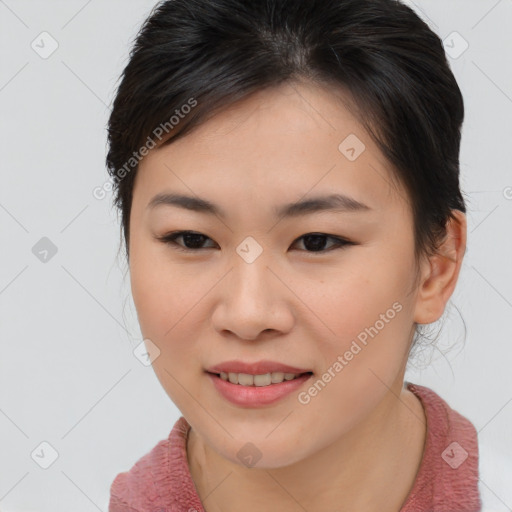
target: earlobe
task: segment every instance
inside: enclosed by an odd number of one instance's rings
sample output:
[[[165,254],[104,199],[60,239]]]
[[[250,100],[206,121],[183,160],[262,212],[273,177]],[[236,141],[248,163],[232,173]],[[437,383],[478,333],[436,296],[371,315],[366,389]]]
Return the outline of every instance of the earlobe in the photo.
[[[437,252],[426,260],[422,269],[423,274],[418,289],[415,311],[414,321],[419,324],[428,324],[436,321],[441,317],[448,301],[456,286],[466,248],[467,226],[466,216],[462,211],[453,210],[453,217],[447,223],[446,236]]]

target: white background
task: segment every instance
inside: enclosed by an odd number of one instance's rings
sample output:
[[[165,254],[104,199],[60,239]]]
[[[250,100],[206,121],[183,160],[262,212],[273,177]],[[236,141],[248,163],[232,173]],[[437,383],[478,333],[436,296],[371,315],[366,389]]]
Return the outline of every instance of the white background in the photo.
[[[120,245],[119,221],[109,196],[97,201],[91,191],[105,183],[106,125],[117,79],[127,62],[131,41],[155,2],[148,0],[45,0],[0,0],[0,139],[1,143],[0,228],[0,511],[107,511],[110,484],[118,472],[126,471],[161,439],[165,439],[180,413],[163,390],[150,367],[143,366],[132,352],[142,340],[129,293],[129,278]],[[512,341],[510,321],[512,317],[512,153],[512,66],[512,0],[419,0],[409,3],[457,52],[463,43],[455,31],[470,45],[464,53],[449,60],[464,96],[466,110],[461,153],[462,186],[468,200],[468,250],[436,350],[425,355],[431,366],[423,370],[411,367],[405,380],[429,386],[475,425],[481,438],[512,459]],[[30,45],[45,30],[59,43],[56,51],[44,60]],[[44,264],[31,250],[42,237],[50,238],[58,252]],[[34,450],[48,458],[52,450],[39,445],[46,440],[59,455],[49,469],[43,469],[30,457]]]

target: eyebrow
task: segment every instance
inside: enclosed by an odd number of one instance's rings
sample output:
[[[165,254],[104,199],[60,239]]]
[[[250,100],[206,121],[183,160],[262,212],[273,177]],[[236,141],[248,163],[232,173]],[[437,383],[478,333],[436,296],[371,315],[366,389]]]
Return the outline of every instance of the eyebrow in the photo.
[[[353,198],[343,194],[331,194],[329,195],[313,197],[309,199],[280,206],[274,209],[274,214],[279,217],[297,217],[322,211],[346,212],[369,211],[373,209]],[[168,193],[159,193],[151,199],[146,208],[150,210],[163,205],[179,207],[188,210],[211,215],[215,215],[225,219],[227,215],[220,207],[205,199],[180,194]]]

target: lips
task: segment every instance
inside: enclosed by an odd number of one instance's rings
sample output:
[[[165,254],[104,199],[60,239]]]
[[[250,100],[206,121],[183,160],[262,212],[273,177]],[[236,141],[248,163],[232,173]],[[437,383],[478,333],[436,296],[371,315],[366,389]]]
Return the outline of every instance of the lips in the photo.
[[[238,360],[231,360],[209,367],[206,371],[210,373],[220,374],[221,372],[230,373],[241,373],[253,375],[261,375],[274,372],[291,373],[298,375],[306,373],[312,373],[312,369],[296,367],[273,361],[263,360],[251,363]]]
[[[206,373],[207,377],[213,385],[215,389],[221,397],[238,407],[251,408],[256,408],[265,407],[276,404],[287,397],[300,390],[312,377],[311,371],[295,378],[278,383],[262,386],[241,385],[232,383],[223,379],[219,376],[213,373]]]

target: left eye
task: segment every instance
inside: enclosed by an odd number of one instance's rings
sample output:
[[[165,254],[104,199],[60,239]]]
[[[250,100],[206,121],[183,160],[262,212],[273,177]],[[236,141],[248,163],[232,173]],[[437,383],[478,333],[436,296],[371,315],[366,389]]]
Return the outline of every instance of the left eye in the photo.
[[[206,240],[213,240],[206,236],[200,233],[189,231],[178,231],[156,238],[166,244],[171,245],[178,250],[188,252],[196,252],[202,249],[206,249],[209,247],[201,247]],[[342,248],[349,245],[354,245],[354,243],[345,239],[321,233],[308,233],[295,240],[294,244],[303,239],[304,241],[304,246],[309,246],[310,250],[306,250],[306,252],[326,252],[333,249]],[[327,239],[334,241],[334,245],[329,249],[325,249],[325,240]],[[183,238],[184,246],[175,241],[179,238]],[[191,245],[191,247],[186,246]]]

